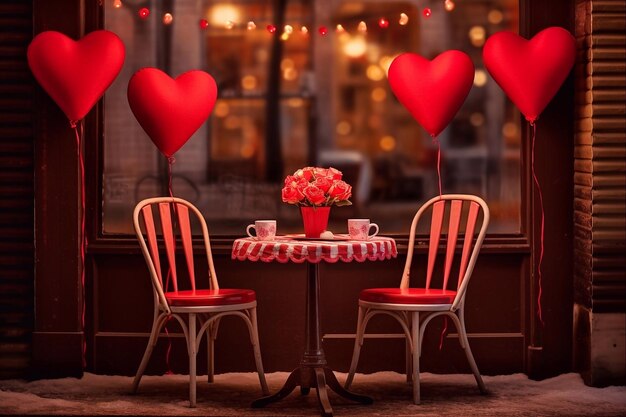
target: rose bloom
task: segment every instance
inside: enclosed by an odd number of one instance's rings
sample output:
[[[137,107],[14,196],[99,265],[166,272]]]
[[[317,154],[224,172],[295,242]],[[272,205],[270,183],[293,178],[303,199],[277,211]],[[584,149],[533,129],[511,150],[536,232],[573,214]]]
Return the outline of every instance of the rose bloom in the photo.
[[[284,187],[282,190],[282,201],[291,204],[295,204],[299,202],[304,199],[304,195],[298,188],[292,187]]]
[[[334,197],[340,200],[345,200],[349,199],[351,195],[351,191],[352,187],[345,182],[341,180],[334,182],[330,188],[328,192],[330,197]]]
[[[316,167],[315,167],[313,172],[316,178],[321,177],[326,177],[328,173],[328,171],[326,168]]]
[[[316,177],[315,182],[314,180],[313,184],[321,189],[324,193],[328,192],[329,189],[333,183],[326,177],[319,176],[321,177]]]
[[[298,177],[294,175],[295,176],[288,176],[285,178],[284,185],[286,187],[290,187],[297,188],[301,190],[305,186],[309,184],[307,180],[302,177]]]
[[[307,181],[309,181],[313,178],[314,174],[314,168],[310,167],[304,167],[306,168],[298,169],[294,174],[294,176],[303,178]]]
[[[319,205],[325,202],[326,198],[325,193],[318,187],[314,185],[310,185],[303,189],[304,196],[308,199],[311,204],[315,205]]]
[[[342,176],[342,172],[332,167],[329,167],[327,171],[327,178],[329,178],[331,180],[341,180]]]

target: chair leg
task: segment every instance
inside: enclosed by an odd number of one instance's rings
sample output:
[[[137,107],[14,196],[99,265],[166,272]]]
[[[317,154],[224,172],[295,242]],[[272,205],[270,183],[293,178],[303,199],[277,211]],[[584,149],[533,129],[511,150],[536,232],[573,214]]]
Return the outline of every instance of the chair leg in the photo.
[[[256,307],[250,308],[250,319],[252,324],[251,341],[253,348],[254,355],[257,371],[259,378],[262,391],[263,395],[269,395],[269,391],[266,380],[263,367],[261,354],[260,349],[260,345],[258,333],[258,329]]]
[[[482,394],[486,394],[487,392],[486,388],[478,369],[469,345],[469,343],[465,327],[464,318],[464,313],[462,308],[459,313],[459,333],[460,341],[462,341],[461,345],[464,349],[471,369],[473,373],[480,391]]]
[[[148,363],[154,348],[158,339],[159,333],[164,323],[167,319],[167,316],[165,314],[157,316],[153,323],[152,328],[148,343],[140,364],[133,381],[132,388],[132,393],[136,393],[140,382],[146,367]]]
[[[189,324],[187,345],[189,358],[189,385],[190,407],[195,408],[196,404],[196,358],[197,354],[196,343],[196,313],[189,313]]]
[[[419,311],[413,311],[411,319],[412,324],[411,328],[413,348],[412,355],[412,363],[413,367],[412,371],[413,387],[413,400],[414,404],[420,404],[420,388],[419,371],[420,349],[420,339],[419,341],[420,328]]]
[[[413,370],[412,357],[411,344],[409,340],[405,337],[405,361],[406,377],[407,383],[412,383],[412,368]],[[408,323],[407,324],[410,329],[411,327],[411,314],[407,314],[404,316]]]
[[[214,383],[214,346],[215,340],[217,336],[217,332],[219,325],[220,320],[218,317],[212,324],[206,332],[207,338],[207,378],[209,383]]]
[[[353,380],[359,359],[361,346],[362,346],[362,340],[364,332],[363,324],[363,320],[365,313],[365,309],[359,305],[358,311],[357,326],[355,337],[355,341],[351,363],[351,364],[347,378],[344,384],[344,389],[349,389]]]

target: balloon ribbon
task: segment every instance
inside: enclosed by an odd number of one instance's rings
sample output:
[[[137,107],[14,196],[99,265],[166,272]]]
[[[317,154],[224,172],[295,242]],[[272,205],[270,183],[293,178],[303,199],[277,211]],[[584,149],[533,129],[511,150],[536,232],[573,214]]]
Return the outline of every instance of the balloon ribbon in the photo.
[[[544,241],[545,221],[545,217],[542,192],[541,187],[536,175],[534,163],[535,159],[536,126],[535,122],[530,122],[530,126],[532,127],[532,135],[531,144],[532,142],[531,162],[532,174],[535,185],[537,187],[541,211],[541,221],[540,244],[540,250],[538,266],[538,285],[537,308],[538,317],[542,325],[544,325],[544,321],[542,315],[541,301],[542,295],[542,264],[544,253]]]
[[[442,197],[442,191],[441,168],[441,146],[439,140],[435,137],[433,137],[433,143],[436,143],[438,148],[437,157],[437,172],[438,178],[439,196]],[[448,321],[447,316],[444,315],[444,326],[441,333],[440,337],[439,350],[441,350],[443,345],[443,341],[448,327]]]
[[[82,120],[78,122],[70,121],[70,127],[74,130],[77,150],[77,155],[79,160],[81,179],[81,207],[80,220],[81,224],[80,235],[81,273],[82,310],[81,315],[81,328],[83,332],[82,355],[82,364],[83,368],[86,368],[86,338],[84,334],[85,328],[86,311],[85,290],[85,252],[87,239],[85,233],[85,182],[84,159],[82,149],[82,144],[84,136],[84,126]]]

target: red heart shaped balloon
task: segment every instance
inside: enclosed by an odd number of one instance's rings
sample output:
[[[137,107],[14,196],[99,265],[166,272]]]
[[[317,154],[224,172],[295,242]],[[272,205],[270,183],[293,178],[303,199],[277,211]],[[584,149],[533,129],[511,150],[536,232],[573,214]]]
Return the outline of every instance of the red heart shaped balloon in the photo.
[[[168,158],[180,149],[209,116],[214,106],[217,96],[217,87],[213,78],[206,72],[195,70],[187,72],[174,79],[158,69],[154,68],[145,68],[135,73],[131,78],[128,86],[127,95],[131,110],[142,127],[160,151]]]
[[[575,62],[576,50],[576,42],[574,37],[565,29],[558,27],[550,27],[539,32],[529,41],[511,32],[499,32],[489,37],[483,48],[483,58],[486,68],[507,95],[530,122],[534,122],[557,92],[567,77]]]
[[[465,53],[455,50],[451,50],[438,55],[434,60],[430,61],[414,53],[404,53],[395,58],[389,68],[388,77],[391,88],[398,99],[409,111],[418,122],[431,136],[436,137],[450,122],[461,107],[471,88],[474,77],[474,67],[472,61]]]
[[[121,70],[124,61],[125,53],[124,44],[116,34],[104,29],[89,33],[77,42],[61,33],[54,31],[48,31],[38,34],[29,45],[27,52],[28,63],[34,76],[42,87],[63,111],[70,121],[77,121],[83,119],[115,79]]]

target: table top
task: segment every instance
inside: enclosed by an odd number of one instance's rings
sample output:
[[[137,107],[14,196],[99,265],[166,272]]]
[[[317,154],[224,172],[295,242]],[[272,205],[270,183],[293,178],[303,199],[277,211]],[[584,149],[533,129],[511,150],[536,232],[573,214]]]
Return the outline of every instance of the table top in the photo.
[[[272,240],[259,240],[255,237],[237,238],[233,243],[231,259],[269,262],[276,261],[283,263],[290,262],[301,263],[305,262],[318,263],[322,261],[334,263],[340,260],[344,262],[356,261],[360,262],[389,259],[397,257],[397,249],[395,240],[389,237],[377,236],[364,241],[350,240],[349,235],[335,235],[334,239],[325,240],[319,239],[307,239],[302,235],[287,235],[283,236],[277,236]]]

